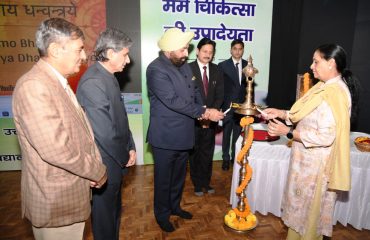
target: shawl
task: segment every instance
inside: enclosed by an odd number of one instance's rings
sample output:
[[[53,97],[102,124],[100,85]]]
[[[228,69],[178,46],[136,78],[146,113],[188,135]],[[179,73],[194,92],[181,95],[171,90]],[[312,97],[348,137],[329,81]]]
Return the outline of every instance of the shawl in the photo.
[[[348,191],[351,185],[350,178],[350,149],[349,136],[350,130],[349,101],[346,93],[338,83],[334,83],[324,84],[323,82],[319,82],[314,86],[301,98],[292,106],[289,113],[289,117],[292,122],[296,123],[302,119],[308,114],[310,113],[324,101],[327,102],[333,113],[336,126],[336,134],[326,171],[329,176],[329,181],[328,186],[330,189]]]

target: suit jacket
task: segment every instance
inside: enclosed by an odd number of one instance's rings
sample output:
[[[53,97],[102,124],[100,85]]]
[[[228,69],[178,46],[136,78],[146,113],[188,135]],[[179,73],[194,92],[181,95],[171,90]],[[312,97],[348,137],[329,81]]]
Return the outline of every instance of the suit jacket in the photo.
[[[234,63],[233,62],[232,58],[231,58],[219,63],[218,65],[221,71],[223,72],[224,76],[224,101],[222,106],[222,110],[224,111],[230,107],[230,102],[236,103],[240,103],[244,102],[246,93],[246,78],[244,74],[242,74],[242,78],[241,83],[240,85],[239,80]],[[247,66],[247,61],[243,59],[242,60],[242,69]]]
[[[18,80],[13,95],[13,108],[14,120],[22,153],[22,176],[21,185],[22,215],[30,220],[33,226],[40,227],[54,227],[63,226],[86,220],[90,213],[90,181],[99,181],[105,173],[106,169],[102,163],[100,154],[94,142],[93,134],[90,126],[83,115],[83,111],[75,106],[52,70],[46,62],[41,59],[33,67],[33,68]]]
[[[196,86],[190,66],[186,63],[179,67],[174,66],[170,60],[166,56],[161,53],[159,57],[149,64],[146,74],[149,98],[150,102],[150,122],[147,135],[147,140],[151,145],[155,147],[173,150],[184,150],[191,149],[194,144],[194,119],[200,117],[205,111],[202,102],[199,90]]]
[[[200,72],[199,66],[197,61],[194,61],[189,64],[192,70],[195,80],[196,87],[199,88],[202,98],[202,103],[209,108],[214,108],[219,109],[223,102],[224,92],[223,73],[219,69],[217,65],[209,62],[209,75],[208,90],[208,94],[206,97],[205,95],[203,83],[203,77],[202,79],[203,72]]]
[[[121,182],[122,174],[122,170],[128,162],[130,150],[135,150],[135,146],[132,134],[129,128],[129,124],[122,95],[121,94],[118,82],[114,75],[109,72],[97,61],[86,71],[79,82],[77,90],[77,97],[79,102],[84,109],[91,123],[95,135],[95,139],[103,159],[104,164],[108,167],[108,183]]]
[[[192,70],[193,74],[195,78],[195,82],[196,88],[198,88],[201,95],[202,104],[210,108],[220,109],[222,104],[224,100],[224,90],[223,73],[219,69],[217,65],[209,62],[209,72],[208,93],[206,97],[203,84],[203,72],[200,71],[197,59],[189,64]],[[212,125],[217,125],[217,123],[212,122]]]

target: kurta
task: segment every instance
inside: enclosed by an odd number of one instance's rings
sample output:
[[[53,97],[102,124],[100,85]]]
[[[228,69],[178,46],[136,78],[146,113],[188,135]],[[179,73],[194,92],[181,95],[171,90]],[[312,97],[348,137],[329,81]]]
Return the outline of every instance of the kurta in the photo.
[[[314,197],[316,187],[321,188],[321,196],[320,198],[321,202],[320,217],[317,227],[317,233],[321,235],[331,236],[332,230],[332,218],[336,197],[336,193],[332,191],[328,191],[329,174],[324,170],[328,167],[330,154],[332,150],[336,134],[336,125],[332,110],[327,102],[323,101],[319,106],[297,123],[296,129],[300,134],[301,142],[294,141],[292,145],[292,149],[286,189],[284,194],[282,206],[283,210],[282,218],[286,225],[290,227],[303,236],[306,231],[307,223]],[[324,84],[339,84],[346,93],[350,103],[350,95],[348,89],[340,77],[329,80]],[[319,176],[321,176],[321,182]]]

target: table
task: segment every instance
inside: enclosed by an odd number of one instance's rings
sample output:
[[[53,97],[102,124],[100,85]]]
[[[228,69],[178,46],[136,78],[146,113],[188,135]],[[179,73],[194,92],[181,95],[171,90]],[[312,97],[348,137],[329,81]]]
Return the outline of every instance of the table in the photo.
[[[290,152],[290,148],[286,145],[287,139],[281,136],[279,140],[272,142],[260,142],[254,141],[250,150],[249,163],[253,170],[253,176],[247,188],[247,195],[252,212],[257,211],[264,215],[271,213],[279,217],[281,216],[281,203],[286,181],[289,164]],[[353,140],[359,136],[370,136],[370,135],[365,133],[351,132],[350,136],[351,140],[351,150],[350,154],[351,160],[351,190],[348,192],[344,192],[338,195],[338,199],[335,206],[333,224],[334,226],[338,221],[345,226],[349,223],[355,228],[360,230],[364,228],[370,230],[370,153],[362,152],[355,147]],[[239,180],[239,173],[240,165],[236,163],[233,168],[233,172],[230,199],[230,203],[233,208],[237,206],[238,198],[235,193]],[[253,124],[253,129],[266,129],[265,124]],[[241,146],[242,137],[239,137],[236,146],[236,155],[239,151]]]

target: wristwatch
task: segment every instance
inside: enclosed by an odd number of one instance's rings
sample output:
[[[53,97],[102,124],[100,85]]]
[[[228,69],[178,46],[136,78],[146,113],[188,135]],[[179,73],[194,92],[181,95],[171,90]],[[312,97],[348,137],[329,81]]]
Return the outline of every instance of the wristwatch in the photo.
[[[294,129],[292,126],[289,131],[286,135],[287,138],[291,140],[292,138],[293,140],[293,133]]]

